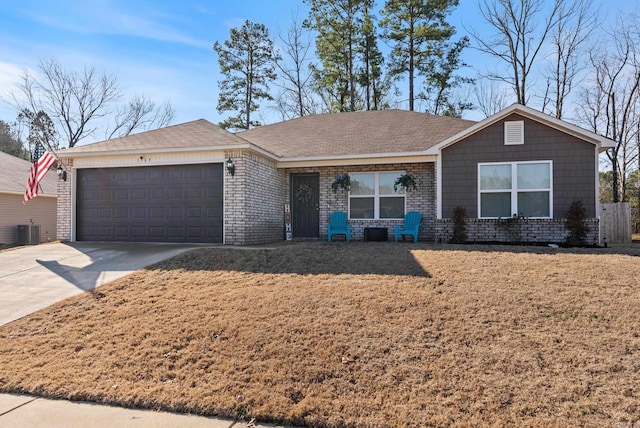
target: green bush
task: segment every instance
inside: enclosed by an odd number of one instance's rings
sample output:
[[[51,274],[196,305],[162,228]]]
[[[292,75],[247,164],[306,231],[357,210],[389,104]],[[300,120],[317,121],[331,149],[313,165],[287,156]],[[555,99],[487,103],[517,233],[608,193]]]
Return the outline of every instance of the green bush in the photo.
[[[575,200],[571,205],[566,214],[565,228],[570,232],[565,241],[566,246],[579,247],[586,246],[586,237],[589,229],[586,223],[586,210],[581,200]]]
[[[466,243],[468,238],[466,228],[466,224],[465,220],[466,216],[466,209],[460,206],[456,206],[453,212],[453,233],[450,243]]]

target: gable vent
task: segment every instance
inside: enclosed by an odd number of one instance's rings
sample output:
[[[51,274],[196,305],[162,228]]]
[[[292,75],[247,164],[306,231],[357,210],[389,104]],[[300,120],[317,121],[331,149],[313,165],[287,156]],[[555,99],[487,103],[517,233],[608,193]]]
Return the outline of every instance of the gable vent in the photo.
[[[524,121],[507,121],[504,123],[505,127],[504,133],[505,137],[504,145],[513,145],[524,144]]]

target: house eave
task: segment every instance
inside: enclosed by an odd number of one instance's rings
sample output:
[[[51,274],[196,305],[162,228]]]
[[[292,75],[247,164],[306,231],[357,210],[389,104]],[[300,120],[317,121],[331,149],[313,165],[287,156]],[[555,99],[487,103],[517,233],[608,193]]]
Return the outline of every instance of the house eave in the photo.
[[[65,151],[58,152],[57,156],[62,159],[71,158],[82,158],[108,156],[137,155],[162,154],[183,153],[187,153],[209,151],[221,151],[232,150],[251,149],[253,145],[247,144],[241,145],[202,146],[182,148],[148,148],[150,149],[139,148],[128,150],[114,150],[102,151],[80,152],[75,152],[65,153]]]
[[[424,152],[414,152],[411,153],[364,154],[362,155],[340,156],[304,157],[296,158],[285,158],[279,159],[276,165],[279,168],[324,167],[329,166],[364,165],[372,165],[406,163],[416,163],[435,162],[437,156],[431,155],[425,155]]]
[[[243,150],[250,150],[274,161],[280,160],[279,158],[271,153],[251,143],[238,145],[202,146],[183,148],[166,148],[144,149],[140,148],[128,150],[117,150],[69,153],[61,152],[57,154],[59,158],[63,159],[72,158],[88,158],[108,156],[122,156],[164,154],[186,153],[207,152],[219,152]]]

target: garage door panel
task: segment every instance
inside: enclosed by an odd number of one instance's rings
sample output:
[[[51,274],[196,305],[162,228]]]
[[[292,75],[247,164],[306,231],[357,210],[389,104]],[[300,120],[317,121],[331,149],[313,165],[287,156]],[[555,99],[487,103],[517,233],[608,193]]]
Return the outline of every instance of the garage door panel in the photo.
[[[165,215],[165,211],[164,207],[150,207],[149,210],[149,218],[154,219],[163,219]]]
[[[129,210],[125,207],[117,207],[115,208],[114,209],[114,218],[117,219],[123,220],[127,220],[129,216]]]
[[[150,238],[155,239],[160,239],[165,237],[165,230],[168,228],[161,226],[150,226],[148,229],[148,234]]]
[[[197,165],[93,169],[78,169],[76,236],[77,240],[159,241],[182,242],[222,242],[223,182],[223,164],[203,164]]]
[[[97,211],[97,219],[100,220],[110,220],[112,217],[112,209],[108,207],[104,208],[98,208]]]
[[[173,185],[167,189],[167,200],[170,201],[183,200],[184,198],[184,191],[183,187],[178,187],[174,185]]]
[[[131,227],[130,228],[130,235],[134,238],[136,238],[133,240],[141,240],[146,237],[146,226],[133,226]]]
[[[133,183],[147,183],[147,176],[148,174],[143,171],[141,171],[137,169],[133,169],[130,174],[130,178]]]
[[[130,233],[129,229],[131,229],[129,227],[125,226],[117,226],[113,228],[113,233],[115,238],[118,239],[124,239],[126,240]]]
[[[109,189],[99,189],[94,196],[93,200],[104,201],[110,201],[112,198],[112,191]],[[97,181],[95,185],[99,185]]]
[[[134,220],[145,220],[147,217],[147,209],[144,207],[134,207],[130,209],[130,218]]]
[[[124,188],[120,188],[122,189],[114,189],[113,193],[114,199],[119,200],[124,200],[128,199],[129,195],[128,189]]]
[[[167,213],[166,218],[171,219],[181,220],[184,217],[183,212],[184,211],[183,207],[169,206],[171,207],[167,207],[166,212]]]
[[[150,188],[149,189],[149,196],[151,200],[156,201],[163,201],[165,198],[165,189],[161,187],[152,187]]]

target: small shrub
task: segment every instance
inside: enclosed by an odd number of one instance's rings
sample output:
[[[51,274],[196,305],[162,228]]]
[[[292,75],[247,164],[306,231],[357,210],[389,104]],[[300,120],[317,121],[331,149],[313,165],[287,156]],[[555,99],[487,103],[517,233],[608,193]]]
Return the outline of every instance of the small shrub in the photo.
[[[565,241],[566,246],[579,247],[586,246],[586,237],[589,229],[586,223],[586,210],[581,200],[577,200],[571,203],[569,210],[566,212],[565,228],[570,232]]]
[[[499,218],[496,220],[496,224],[499,228],[503,229],[506,235],[508,242],[513,243],[520,243],[522,239],[522,221],[527,219],[525,216],[515,214],[511,217]]]
[[[466,209],[460,206],[456,206],[453,212],[453,233],[450,243],[466,243],[468,238],[467,234],[465,218],[466,218]]]

